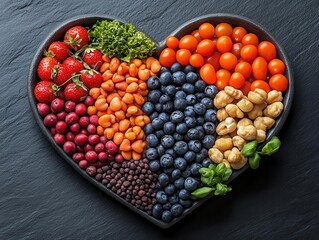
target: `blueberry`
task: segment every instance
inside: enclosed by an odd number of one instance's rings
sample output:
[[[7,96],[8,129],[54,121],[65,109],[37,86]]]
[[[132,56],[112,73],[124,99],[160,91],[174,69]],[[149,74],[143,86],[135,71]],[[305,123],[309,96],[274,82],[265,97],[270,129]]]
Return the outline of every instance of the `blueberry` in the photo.
[[[182,111],[186,108],[187,104],[186,100],[183,98],[178,98],[174,100],[174,106],[175,110],[179,110]]]
[[[196,92],[204,92],[205,88],[206,88],[206,84],[203,80],[199,79],[199,80],[195,82],[195,88]]]
[[[178,72],[175,72],[171,75],[173,75],[173,81],[174,85],[179,85],[179,86],[183,85],[186,81],[186,77],[185,73],[181,71],[176,71]]]
[[[159,113],[163,111],[163,105],[159,103],[156,103],[155,106],[155,111]]]
[[[169,148],[171,149],[166,149],[166,153],[169,154],[174,158],[178,157],[177,156],[173,148]]]
[[[206,134],[214,134],[215,132],[215,124],[212,122],[205,122],[203,126],[203,128]]]
[[[173,166],[174,161],[173,157],[169,154],[165,153],[167,154],[162,155],[160,158],[160,165],[164,168],[169,168]]]
[[[183,135],[182,135],[178,133],[174,133],[173,136],[176,141],[182,141],[183,139]]]
[[[193,151],[189,151],[185,153],[184,158],[188,164],[189,163],[190,163],[194,161],[196,157],[196,155]]]
[[[185,178],[190,177],[191,176],[191,172],[189,167],[187,167],[182,173],[182,177]]]
[[[146,138],[146,140],[149,148],[150,147],[156,147],[158,145],[159,141],[156,135],[154,134],[149,134]]]
[[[170,210],[171,208],[171,203],[168,202],[164,204],[163,206],[164,212],[166,210]]]
[[[168,72],[164,72],[160,74],[160,76],[159,80],[162,85],[167,85],[171,84],[173,80],[172,75],[171,73],[167,71]]]
[[[210,85],[206,87],[204,91],[205,95],[210,98],[213,99],[216,95],[218,91],[217,87],[214,85]]]
[[[181,177],[179,178],[178,179],[174,181],[174,184],[175,188],[180,189],[182,189],[184,186],[184,178]]]
[[[151,125],[152,123],[152,127],[155,129],[153,130],[159,130],[163,128],[164,122],[163,120],[157,117],[158,118],[155,118],[153,119]]]
[[[216,120],[216,111],[213,109],[208,109],[205,114],[204,117],[205,120],[208,121],[215,122]]]
[[[170,72],[170,70],[169,69],[165,67],[161,67],[161,69],[159,73],[160,75],[165,72]]]
[[[166,85],[165,91],[164,93],[170,97],[174,97],[176,92],[176,89],[174,85],[168,85],[167,87]]]
[[[172,171],[173,173],[174,167],[169,167],[171,168],[164,168],[163,171],[165,174],[170,175],[171,175]]]
[[[160,96],[162,95],[160,91],[158,90],[153,90],[149,92],[148,97],[148,101],[149,101],[154,104],[158,103]]]
[[[159,114],[157,112],[153,112],[150,116],[150,119],[153,120],[158,117]]]
[[[168,185],[169,183],[169,176],[167,174],[163,173],[161,173],[158,177],[158,181],[161,186],[164,187]]]
[[[184,200],[180,199],[179,202],[184,208],[188,208],[192,206],[193,204],[194,203],[190,200]]]
[[[189,83],[184,83],[182,86],[182,90],[187,94],[191,94],[195,93],[195,88],[193,84]]]
[[[207,135],[203,137],[202,143],[203,147],[207,149],[208,150],[213,146],[215,142],[215,138],[214,135]]]
[[[190,71],[192,72],[188,72],[186,76],[186,81],[189,83],[193,84],[197,82],[198,78],[198,75],[194,72],[196,71]]]
[[[203,93],[198,92],[196,93],[195,94],[195,95],[198,101],[200,101],[205,98],[205,94]]]
[[[183,69],[182,65],[177,62],[175,62],[171,67],[170,69],[172,73],[178,72],[179,71],[183,71]]]
[[[159,131],[155,131],[157,132],[155,133],[158,139],[160,139],[166,134],[162,131],[164,130],[157,130]]]
[[[202,166],[206,168],[212,163],[211,159],[209,158],[205,158],[202,162]]]
[[[146,151],[146,155],[147,159],[151,160],[155,160],[158,159],[159,156],[157,150],[154,148],[148,148]]]
[[[172,184],[168,184],[170,185],[166,186],[164,190],[167,195],[168,196],[172,196],[174,194],[175,190],[175,186]]]
[[[195,158],[196,163],[201,163],[204,159],[208,157],[208,153],[207,149],[203,148],[202,148],[199,153],[196,154],[196,160]]]
[[[168,201],[172,204],[174,204],[178,203],[179,199],[178,195],[177,194],[173,194],[173,195],[168,197]]]
[[[175,168],[180,170],[183,171],[187,168],[187,163],[185,159],[181,157],[179,157],[175,159],[174,162],[174,166]]]
[[[205,122],[205,121],[204,117],[197,117],[197,125],[201,125],[200,126],[204,124]]]
[[[177,92],[176,90],[175,96],[176,100],[177,98],[181,99],[181,98],[185,99],[187,95],[186,94],[184,91],[179,90],[178,91],[176,87]]]
[[[167,200],[167,196],[164,191],[158,191],[156,194],[156,199],[158,203],[164,204],[166,203],[168,199]]]
[[[200,175],[198,171],[202,166],[201,164],[197,163],[193,163],[190,167],[191,174],[194,176],[198,176]]]
[[[162,111],[166,113],[170,113],[174,110],[174,106],[173,102],[169,101],[169,102],[164,103],[162,109],[164,110]]]
[[[156,76],[151,76],[147,81],[147,86],[149,90],[154,90],[160,87],[160,85],[159,78]]]
[[[155,109],[155,107],[153,103],[149,102],[145,102],[142,108],[142,110],[145,114],[149,115],[153,113]]]
[[[204,138],[205,132],[203,127],[201,126],[196,126],[195,128],[197,129],[198,133],[198,138],[196,139],[201,140]]]
[[[159,103],[163,104],[171,100],[169,96],[167,95],[162,95],[159,100]]]
[[[179,178],[180,178],[182,174],[180,170],[178,169],[174,169],[172,173],[171,174],[171,179],[174,181]]]
[[[196,119],[193,117],[191,117],[187,116],[186,118],[185,116],[184,122],[185,122],[187,127],[190,128],[197,126],[196,125]]]
[[[183,200],[187,200],[190,196],[190,192],[189,191],[185,189],[181,189],[178,194],[179,198]]]
[[[166,223],[169,223],[173,218],[173,216],[171,212],[167,210],[165,210],[162,214],[162,221]]]
[[[166,89],[166,86],[162,85],[161,84],[160,91],[163,93],[165,93]]]
[[[187,142],[190,140],[192,140],[186,135],[184,135],[183,140]]]
[[[166,113],[160,113],[158,117],[164,121],[165,123],[169,121],[170,117],[170,115]]]
[[[213,100],[207,97],[203,98],[201,101],[201,103],[204,104],[207,109],[210,109],[214,107]]]
[[[196,72],[196,69],[192,66],[188,64],[188,66],[187,64],[184,68],[184,71],[186,74],[190,72]]]
[[[191,192],[195,190],[198,187],[199,183],[197,180],[191,177],[189,177],[185,179],[184,185],[185,189]]]
[[[182,135],[186,133],[188,129],[186,123],[178,123],[176,127],[176,132]]]
[[[148,135],[154,132],[154,130],[151,124],[147,124],[144,128],[144,131],[146,135]]]
[[[198,153],[201,149],[202,148],[201,143],[199,140],[192,140],[188,142],[188,148],[192,151],[196,153]]]
[[[180,111],[176,110],[178,111],[174,111],[171,115],[170,118],[173,123],[179,123],[183,121],[184,119],[184,114]]]
[[[149,165],[149,169],[154,172],[158,171],[160,168],[161,167],[159,161],[157,160],[152,160],[154,161],[150,161]]]
[[[163,209],[162,205],[157,203],[157,204],[154,205],[152,211],[153,218],[154,217],[158,219],[160,219],[162,215],[163,211]]]
[[[186,96],[186,101],[187,105],[194,105],[197,101],[196,96],[192,94],[190,94]]]
[[[166,122],[163,127],[163,130],[165,134],[173,134],[175,131],[175,124],[169,121],[170,122]]]
[[[173,216],[178,217],[182,215],[183,211],[183,206],[179,204],[174,204],[171,208],[171,212]]]
[[[179,155],[184,155],[188,150],[188,146],[186,142],[182,141],[177,141],[174,146],[174,152]]]
[[[169,135],[164,135],[161,140],[161,145],[162,143],[163,147],[167,149],[173,147],[175,143],[175,138],[174,140],[173,136]]]
[[[193,106],[187,106],[184,111],[185,116],[191,117],[195,117],[196,114]]]
[[[204,104],[200,103],[196,103],[194,106],[194,110],[196,114],[200,115],[204,115],[206,111],[206,108]]]
[[[194,140],[198,139],[198,140],[200,139],[200,135],[198,130],[195,128],[190,128],[187,132],[187,137],[190,139]]]

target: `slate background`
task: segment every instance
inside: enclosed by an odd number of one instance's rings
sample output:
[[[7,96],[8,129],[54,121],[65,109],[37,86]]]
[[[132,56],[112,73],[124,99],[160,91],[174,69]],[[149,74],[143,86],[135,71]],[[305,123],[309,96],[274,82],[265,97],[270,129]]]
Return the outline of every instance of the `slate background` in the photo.
[[[119,1],[110,1],[58,0],[51,1],[29,0],[15,1],[1,0],[0,5],[0,92],[1,96],[0,107],[0,239],[186,239],[315,239],[319,231],[319,191],[318,182],[319,160],[318,141],[319,123],[319,75],[318,71],[319,33],[319,1],[235,1],[193,1],[189,0],[177,1]],[[229,195],[210,200],[190,216],[169,230],[161,230],[105,195],[87,182],[59,157],[36,125],[27,98],[27,76],[34,53],[45,36],[60,23],[69,18],[83,14],[109,14],[137,25],[156,40],[161,40],[181,24],[188,20],[200,15],[219,12],[238,14],[250,18],[268,29],[278,41],[282,43],[292,63],[295,79],[295,92],[292,110],[285,126],[280,134],[283,144],[282,149],[273,158],[263,160],[260,168],[255,171],[250,170],[232,184],[233,190]]]

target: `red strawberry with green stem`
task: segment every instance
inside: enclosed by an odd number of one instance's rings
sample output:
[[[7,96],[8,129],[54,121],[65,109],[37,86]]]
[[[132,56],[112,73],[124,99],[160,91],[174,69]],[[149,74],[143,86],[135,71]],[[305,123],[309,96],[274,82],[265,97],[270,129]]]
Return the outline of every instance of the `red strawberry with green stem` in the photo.
[[[80,79],[84,84],[84,85],[90,89],[91,88],[96,88],[100,87],[103,81],[103,79],[101,73],[100,73],[95,70],[91,69],[92,70],[82,70],[81,73]]]
[[[44,103],[50,103],[56,98],[58,94],[59,88],[57,85],[50,81],[39,81],[35,87],[34,92],[35,97],[39,102]]]
[[[68,81],[71,80],[72,74],[73,74],[72,69],[68,68],[70,67],[64,64],[60,64],[60,65],[55,67],[53,70],[52,77],[53,75],[53,81],[59,86],[63,85],[64,84]]]
[[[48,52],[45,52],[45,55],[48,56],[54,57],[56,59],[60,62],[61,62],[66,59],[69,55],[70,51],[68,45],[65,43],[60,41],[56,41],[51,44],[48,49]]]
[[[78,60],[72,57],[68,57],[68,58],[64,60],[62,64],[68,67],[69,69],[72,73],[72,74],[75,73],[80,73],[80,71],[84,69],[84,67],[81,61]]]
[[[97,70],[99,70],[103,62],[102,55],[100,51],[96,49],[92,48],[88,48],[84,50],[83,61],[90,66],[90,68]]]
[[[64,96],[66,100],[77,102],[83,101],[86,97],[88,92],[86,88],[82,82],[78,80],[74,80],[74,82],[67,84],[64,90]]]
[[[41,80],[46,81],[51,81],[51,77],[53,68],[58,65],[58,61],[55,58],[51,57],[45,57],[43,58],[42,58],[38,66],[37,70],[38,76],[39,76]]]
[[[71,28],[65,33],[64,40],[64,41],[69,47],[69,48],[76,51],[80,49],[87,44],[88,44],[89,39],[87,30],[84,27],[80,26],[76,26]]]

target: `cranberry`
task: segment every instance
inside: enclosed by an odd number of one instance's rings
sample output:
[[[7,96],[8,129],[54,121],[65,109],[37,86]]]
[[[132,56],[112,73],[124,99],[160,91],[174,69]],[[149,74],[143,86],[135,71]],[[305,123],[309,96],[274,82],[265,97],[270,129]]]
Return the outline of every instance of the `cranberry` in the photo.
[[[68,113],[73,111],[74,110],[76,105],[75,102],[71,101],[67,101],[65,104],[65,111],[68,112]]]
[[[76,162],[79,163],[80,161],[85,159],[85,157],[83,153],[75,153],[72,155],[72,159]]]
[[[97,157],[98,157],[97,153],[94,151],[90,151],[86,152],[85,156],[86,160],[93,163],[97,161]]]
[[[55,141],[58,145],[63,145],[65,143],[66,139],[66,137],[62,134],[58,133],[54,135],[54,139]]]
[[[50,109],[49,107],[48,104],[42,103],[38,103],[37,105],[37,109],[40,116],[45,117],[48,113],[49,115]]]
[[[91,164],[97,168],[102,168],[100,167],[104,166],[104,163],[100,162],[95,162],[97,163]]]
[[[85,129],[82,129],[80,133],[82,133],[88,136],[89,136],[89,132]]]
[[[88,143],[84,145],[83,150],[86,152],[95,150],[93,149],[95,148]]]
[[[100,139],[98,135],[94,134],[96,135],[91,135],[88,137],[88,141],[91,145],[96,146],[94,145],[98,144]]]
[[[118,148],[116,144],[112,141],[108,141],[105,145],[105,147],[106,151],[110,154],[114,154],[113,155],[117,153],[118,152]]]
[[[94,100],[93,97],[89,96],[87,96],[84,103],[87,105],[85,106],[92,106],[94,104]]]
[[[99,143],[95,146],[94,150],[98,153],[103,151],[104,149],[105,148],[103,143]]]
[[[81,126],[81,127],[85,127],[84,128],[88,126],[90,122],[89,119],[90,118],[86,116],[82,116],[81,118],[80,116],[79,123]]]
[[[57,114],[57,119],[60,121],[64,121],[67,114],[65,111],[62,111]]]
[[[102,162],[107,162],[108,160],[108,154],[105,152],[100,152],[98,155],[98,159]]]
[[[79,163],[80,168],[85,169],[89,166],[89,162],[86,160],[81,160]]]
[[[68,127],[66,123],[63,121],[58,121],[56,125],[56,129],[58,133],[66,133],[68,131]]]
[[[71,125],[78,122],[79,117],[78,116],[75,112],[70,112],[72,113],[68,113],[65,118],[65,122],[70,125]]]
[[[100,136],[100,143],[106,144],[105,143],[107,142],[107,138],[104,136]]]
[[[81,129],[80,125],[77,123],[75,123],[71,125],[70,128],[71,132],[75,134],[76,134],[80,133]]]
[[[50,128],[50,131],[53,136],[57,133],[57,131],[55,127],[51,127],[53,128]]]
[[[91,124],[90,123],[87,127],[87,131],[91,134],[95,134],[97,129],[95,125]]]
[[[52,114],[48,114],[44,119],[43,121],[45,126],[47,127],[51,127],[55,126],[57,122],[57,118],[56,115]]]
[[[89,176],[94,177],[96,175],[97,171],[96,172],[96,167],[92,166],[90,166],[86,168],[86,171]]]
[[[80,116],[85,115],[86,113],[86,105],[83,103],[78,103],[75,108],[75,113]]]
[[[68,132],[66,135],[67,142],[68,141],[73,141],[74,139],[74,134],[72,132]]]
[[[76,148],[76,152],[80,153],[84,153],[84,150],[82,146],[78,146],[77,144]]]
[[[94,115],[90,116],[90,123],[96,126],[98,126],[98,121],[99,117],[97,115]]]
[[[84,134],[80,134],[82,133],[78,134],[74,137],[74,141],[77,145],[81,146],[85,144],[87,141],[88,137]]]
[[[114,161],[115,158],[114,155],[108,154],[108,160],[109,162]]]
[[[116,162],[118,163],[122,163],[124,160],[123,156],[120,154],[116,154],[115,159]]]
[[[59,98],[55,98],[51,103],[51,112],[56,113],[57,113],[61,112],[64,108],[65,106],[63,105],[65,105],[63,100]]]
[[[66,153],[69,155],[71,155],[75,153],[76,147],[74,143],[70,141],[68,141],[64,143],[63,148],[63,149],[65,152]]]

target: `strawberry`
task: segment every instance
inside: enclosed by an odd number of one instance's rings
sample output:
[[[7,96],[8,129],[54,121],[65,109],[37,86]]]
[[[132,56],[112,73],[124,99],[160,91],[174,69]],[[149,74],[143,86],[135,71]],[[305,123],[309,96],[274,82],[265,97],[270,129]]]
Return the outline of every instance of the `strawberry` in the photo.
[[[80,81],[76,81],[71,83],[70,83],[65,87],[64,91],[64,95],[65,99],[70,101],[79,102],[85,99],[87,95],[87,90],[83,83]]]
[[[39,102],[44,103],[51,103],[56,97],[59,90],[59,87],[55,84],[53,82],[47,81],[39,81],[35,87],[34,92],[35,97]]]
[[[99,88],[101,85],[103,81],[102,74],[92,69],[90,70],[82,70],[81,73],[80,79],[84,84],[84,85],[90,89],[91,88]]]
[[[68,67],[72,74],[74,73],[78,73],[82,70],[84,69],[83,64],[78,60],[72,57],[68,57],[68,58],[64,60],[62,64]]]
[[[53,78],[53,82],[55,82],[58,86],[62,85],[68,81],[72,76],[72,71],[69,67],[68,65],[60,64],[58,67],[53,69],[53,74],[51,75],[55,78]]]
[[[88,48],[84,51],[83,60],[84,62],[89,65],[92,69],[99,70],[103,62],[102,55],[100,51],[96,49],[92,48]]]
[[[67,44],[63,42],[59,41],[56,41],[51,44],[48,49],[47,55],[50,56],[54,57],[56,59],[61,62],[62,61],[66,59],[69,55],[70,52]]]
[[[85,45],[88,44],[89,39],[87,30],[84,27],[80,26],[77,26],[73,27],[66,32],[64,37],[64,41],[68,46],[71,50],[76,50],[76,51],[80,49]]]
[[[58,61],[55,58],[51,57],[46,57],[42,58],[38,66],[37,73],[41,80],[46,81],[51,81],[51,76],[53,68],[57,65],[58,65]]]

